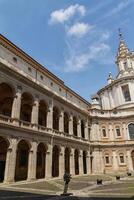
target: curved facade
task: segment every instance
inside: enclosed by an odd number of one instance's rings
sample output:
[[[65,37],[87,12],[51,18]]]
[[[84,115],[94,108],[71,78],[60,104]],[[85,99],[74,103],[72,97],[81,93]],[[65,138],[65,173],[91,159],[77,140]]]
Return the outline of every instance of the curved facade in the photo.
[[[58,177],[63,177],[65,171],[74,175],[81,175],[95,173],[112,173],[116,171],[134,171],[134,165],[134,96],[133,85],[134,79],[133,66],[134,55],[126,47],[124,41],[121,39],[116,62],[120,71],[115,81],[110,74],[108,80],[108,85],[100,90],[92,99],[92,105],[65,85],[64,82],[46,69],[0,34],[0,142],[1,146],[0,151],[0,181],[9,182],[24,180]],[[131,62],[131,67],[128,66]]]
[[[91,136],[93,160],[93,166],[94,172],[107,173],[126,171],[128,172],[134,170],[134,124],[134,56],[133,52],[129,51],[125,43],[121,35],[121,37],[116,59],[116,63],[118,68],[118,74],[115,80],[112,76],[113,75],[109,74],[108,81],[108,85],[98,91],[97,94],[92,97],[92,107],[90,113],[92,119],[91,132]],[[98,165],[95,164],[98,163]]]

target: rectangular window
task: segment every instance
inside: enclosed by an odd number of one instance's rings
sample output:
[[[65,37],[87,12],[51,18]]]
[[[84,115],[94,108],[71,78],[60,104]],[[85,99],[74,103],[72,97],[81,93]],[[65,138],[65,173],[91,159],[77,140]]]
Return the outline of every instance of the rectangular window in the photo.
[[[102,129],[103,138],[104,137],[106,137],[106,129]]]
[[[120,155],[120,163],[122,163],[123,165],[124,161],[124,156],[122,155]]]
[[[106,155],[105,160],[106,164],[109,164],[110,163],[108,155],[107,157]]]
[[[116,132],[118,138],[119,137],[121,136],[120,129],[118,128],[116,128]]]
[[[124,98],[126,102],[131,101],[130,93],[128,85],[124,85],[123,87],[122,85],[122,90]]]

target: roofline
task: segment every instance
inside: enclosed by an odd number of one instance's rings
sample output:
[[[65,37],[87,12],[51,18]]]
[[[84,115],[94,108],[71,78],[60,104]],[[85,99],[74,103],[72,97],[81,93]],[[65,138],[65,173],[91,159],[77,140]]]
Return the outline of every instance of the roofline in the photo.
[[[123,80],[132,79],[134,78],[134,75],[129,75],[131,76],[127,76],[119,78],[113,81],[111,84],[107,85],[98,91],[97,93],[99,96],[101,92],[102,93],[103,92],[117,83]]]
[[[34,59],[20,48],[13,43],[11,41],[1,34],[0,35],[0,44],[18,56],[33,67],[37,70],[41,71],[43,73],[48,77],[52,79],[67,90],[71,91],[69,92],[71,93],[78,98],[90,106],[91,104],[86,100],[70,88],[64,84],[64,81],[63,81],[47,69],[46,68],[46,67],[42,65]]]

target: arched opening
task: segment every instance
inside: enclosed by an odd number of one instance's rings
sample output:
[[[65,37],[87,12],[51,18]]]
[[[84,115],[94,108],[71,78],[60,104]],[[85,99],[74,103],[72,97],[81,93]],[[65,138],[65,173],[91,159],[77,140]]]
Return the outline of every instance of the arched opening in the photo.
[[[0,114],[10,117],[11,117],[12,109],[12,107],[14,95],[12,88],[7,84],[5,83],[1,83],[0,86]]]
[[[75,175],[78,175],[79,173],[79,153],[77,149],[76,148],[74,156],[75,162]]]
[[[36,178],[38,179],[46,177],[45,176],[45,171],[46,157],[46,149],[43,143],[41,143],[38,145],[37,152],[37,159],[36,174]]]
[[[69,117],[68,113],[65,112],[64,115],[64,131],[65,133],[69,133]]]
[[[81,120],[81,137],[84,138],[85,138],[85,125],[83,120]]]
[[[65,171],[66,173],[70,173],[70,149],[66,147],[65,150],[65,158],[64,156],[65,162],[64,160],[65,166]]]
[[[56,107],[54,107],[53,110],[53,129],[58,130],[59,130],[59,109]]]
[[[74,136],[77,136],[77,119],[74,115],[73,120],[73,132]]]
[[[59,150],[58,146],[55,145],[53,148],[52,157],[52,177],[58,177],[59,175]]]
[[[46,127],[47,121],[47,107],[46,103],[42,100],[41,99],[39,106],[39,113],[38,124],[42,126]]]
[[[87,174],[87,155],[85,151],[83,151],[83,173],[86,174]]]
[[[130,139],[134,140],[134,123],[132,123],[128,125],[128,127]]]
[[[24,121],[31,122],[31,116],[32,110],[33,100],[32,96],[28,93],[23,93],[22,96],[21,108],[21,112],[20,119]]]
[[[134,170],[134,149],[131,153],[132,160],[133,168]]]
[[[29,147],[28,143],[24,140],[22,140],[18,143],[17,152],[16,162],[15,175],[15,179],[16,181],[25,180],[27,179],[28,169],[28,163],[29,151]]]
[[[6,162],[6,158],[8,145],[7,141],[2,137],[0,137],[0,181],[1,183],[4,179],[5,170]]]

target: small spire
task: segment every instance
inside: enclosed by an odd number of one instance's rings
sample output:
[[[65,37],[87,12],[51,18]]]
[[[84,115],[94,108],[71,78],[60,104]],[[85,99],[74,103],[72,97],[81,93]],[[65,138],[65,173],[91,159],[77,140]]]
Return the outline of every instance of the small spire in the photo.
[[[123,36],[121,30],[121,28],[118,29],[119,35],[120,42],[122,39],[123,41]]]

